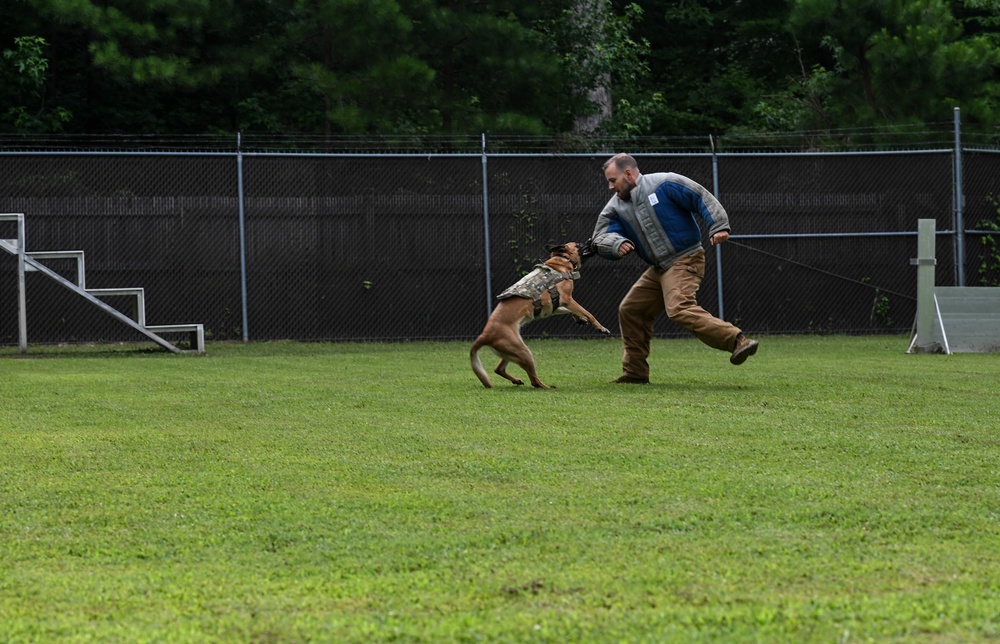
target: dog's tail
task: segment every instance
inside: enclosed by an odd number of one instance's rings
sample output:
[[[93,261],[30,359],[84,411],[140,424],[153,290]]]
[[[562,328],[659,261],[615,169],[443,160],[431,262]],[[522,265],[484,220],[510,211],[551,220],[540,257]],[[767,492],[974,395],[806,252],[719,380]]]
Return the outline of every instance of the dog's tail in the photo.
[[[481,347],[485,344],[481,340],[477,338],[470,351],[470,361],[472,369],[483,385],[487,388],[493,388],[492,383],[479,358],[478,353]]]

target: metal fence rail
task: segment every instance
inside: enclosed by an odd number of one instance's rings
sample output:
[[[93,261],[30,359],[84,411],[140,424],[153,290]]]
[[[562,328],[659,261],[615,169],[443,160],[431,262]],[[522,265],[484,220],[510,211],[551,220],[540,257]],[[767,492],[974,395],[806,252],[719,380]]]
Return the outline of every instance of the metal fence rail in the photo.
[[[378,341],[470,339],[481,330],[493,298],[543,257],[546,242],[586,239],[609,195],[600,166],[610,154],[338,154],[214,152],[0,152],[0,212],[24,212],[28,250],[83,249],[90,287],[145,287],[149,319],[201,321],[209,340],[345,340]],[[900,333],[910,330],[915,312],[915,272],[908,260],[915,255],[917,220],[930,217],[938,222],[938,285],[1000,284],[1000,264],[989,226],[997,222],[1000,156],[992,150],[942,150],[892,152],[745,154],[636,154],[643,172],[678,171],[715,190],[732,218],[733,236],[727,245],[709,250],[708,272],[700,295],[701,304],[752,333]],[[139,341],[136,333],[35,275],[27,275],[27,321],[31,343]],[[617,304],[643,268],[636,258],[616,262],[593,258],[585,266],[575,294],[607,327],[617,330]],[[18,343],[16,266],[8,256],[0,255],[0,345]],[[590,337],[590,331],[561,316],[526,326],[525,336]],[[664,317],[654,330],[661,337],[685,335]],[[49,264],[58,271],[73,269],[55,260]]]

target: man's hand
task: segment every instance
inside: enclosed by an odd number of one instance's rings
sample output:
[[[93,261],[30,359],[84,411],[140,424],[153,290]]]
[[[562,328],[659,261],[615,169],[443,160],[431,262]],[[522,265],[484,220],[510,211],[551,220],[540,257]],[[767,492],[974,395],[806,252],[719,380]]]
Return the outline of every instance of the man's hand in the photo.
[[[631,242],[625,240],[619,247],[618,252],[619,256],[624,256],[633,251],[635,247]]]
[[[727,241],[729,237],[729,231],[721,231],[712,235],[710,238],[711,245],[718,245],[723,243]]]

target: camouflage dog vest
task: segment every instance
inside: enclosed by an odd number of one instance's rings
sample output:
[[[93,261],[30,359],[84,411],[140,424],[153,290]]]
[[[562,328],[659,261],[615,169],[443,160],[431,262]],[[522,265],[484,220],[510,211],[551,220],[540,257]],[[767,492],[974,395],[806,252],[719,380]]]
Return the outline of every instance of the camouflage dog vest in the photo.
[[[545,264],[537,264],[531,273],[527,274],[520,280],[496,297],[501,300],[513,297],[520,297],[532,300],[534,304],[534,312],[533,317],[537,318],[542,311],[541,293],[548,291],[552,300],[552,310],[553,314],[560,306],[560,297],[556,286],[559,282],[569,279],[576,279],[580,274],[576,272],[560,272]]]

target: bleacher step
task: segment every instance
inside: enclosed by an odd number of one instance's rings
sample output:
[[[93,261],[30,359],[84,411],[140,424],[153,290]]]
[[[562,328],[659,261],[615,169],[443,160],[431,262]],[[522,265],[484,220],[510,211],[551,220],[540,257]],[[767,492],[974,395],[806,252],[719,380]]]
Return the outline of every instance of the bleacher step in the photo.
[[[169,333],[188,333],[191,350],[199,354],[204,353],[204,331],[203,324],[180,324],[158,325],[147,325],[145,328],[158,334]]]
[[[87,292],[97,297],[130,296],[136,297],[133,304],[132,318],[142,326],[146,326],[145,320],[144,287],[120,287],[118,288],[106,288],[86,289]]]
[[[70,259],[76,261],[76,272],[77,278],[76,283],[81,288],[86,289],[85,278],[85,268],[84,251],[80,250],[69,250],[65,251],[26,251],[26,256],[36,259],[43,259],[47,260],[56,259]],[[25,266],[28,272],[38,270],[31,266]]]

